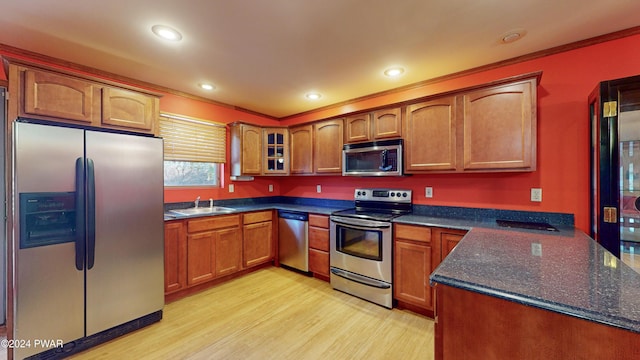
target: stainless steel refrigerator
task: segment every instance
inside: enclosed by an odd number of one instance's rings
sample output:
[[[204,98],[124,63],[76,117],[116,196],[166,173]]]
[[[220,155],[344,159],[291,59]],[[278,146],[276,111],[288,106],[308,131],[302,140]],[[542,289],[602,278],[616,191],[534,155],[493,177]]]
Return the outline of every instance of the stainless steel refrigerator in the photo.
[[[119,333],[113,329],[147,316],[160,320],[164,303],[163,159],[162,140],[157,138],[16,121],[14,129],[14,227],[13,238],[14,260],[14,339],[51,339],[68,343],[67,348],[82,347],[103,335]],[[18,359],[51,349],[34,346],[14,350],[14,357]]]

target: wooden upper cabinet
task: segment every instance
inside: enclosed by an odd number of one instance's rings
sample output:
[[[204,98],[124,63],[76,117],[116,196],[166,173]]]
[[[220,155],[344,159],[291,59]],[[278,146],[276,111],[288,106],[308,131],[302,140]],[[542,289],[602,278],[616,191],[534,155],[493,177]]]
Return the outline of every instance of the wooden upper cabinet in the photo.
[[[342,119],[318,122],[314,124],[314,134],[315,138],[314,145],[314,172],[319,174],[342,173],[342,160],[343,134],[343,125],[344,123]]]
[[[464,170],[513,170],[532,171],[536,168],[536,79],[529,80],[472,91],[462,95],[464,110],[463,124],[464,130]]]
[[[456,116],[456,98],[452,96],[407,106],[404,119],[405,137],[405,173],[418,173],[428,171],[451,171],[456,170],[456,133],[457,129]]]
[[[110,125],[119,127],[140,129],[141,130],[152,131],[158,114],[159,99],[128,90],[108,87],[102,87],[102,124]]]
[[[100,89],[98,85],[91,82],[51,72],[32,69],[25,69],[22,73],[22,84],[24,88],[23,97],[19,112],[19,116],[58,120],[69,120],[81,122],[90,125],[98,125],[100,121],[100,107],[99,99]]]
[[[291,155],[290,170],[291,174],[313,174],[313,125],[304,125],[290,128],[289,132],[290,134],[290,157]]]
[[[371,114],[367,113],[368,114],[361,114],[347,117],[344,121],[345,131],[345,142],[348,143],[356,142],[371,141],[372,138],[371,133]]]
[[[268,175],[289,175],[289,131],[285,128],[263,128],[263,174]]]
[[[344,119],[345,133],[345,142],[349,143],[371,141],[390,138],[397,138],[402,136],[402,112],[400,107],[395,108],[383,109],[368,113],[350,116]]]
[[[258,175],[262,175],[262,143],[263,135],[261,127],[240,123],[231,124],[231,176]]]
[[[372,117],[372,134],[373,139],[381,139],[401,137],[402,135],[402,113],[401,108],[396,108],[384,109],[373,112]]]
[[[9,102],[9,116],[15,116],[98,127],[111,128],[136,132],[154,134],[157,129],[159,109],[159,97],[149,93],[126,89],[94,79],[86,78],[49,69],[44,69],[10,62],[8,76],[10,80],[10,92],[17,95]]]

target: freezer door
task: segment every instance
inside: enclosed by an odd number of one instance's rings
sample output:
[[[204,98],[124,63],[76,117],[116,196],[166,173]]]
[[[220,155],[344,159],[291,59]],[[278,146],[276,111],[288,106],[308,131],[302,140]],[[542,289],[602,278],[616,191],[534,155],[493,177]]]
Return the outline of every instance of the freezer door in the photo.
[[[84,145],[84,135],[82,130],[59,127],[22,123],[15,123],[15,171],[14,175],[15,203],[13,237],[15,282],[14,287],[14,339],[59,339],[66,343],[84,337],[84,272],[76,269],[75,242],[45,242],[40,246],[21,246],[21,214],[20,194],[35,193],[71,193],[75,192],[75,172],[76,160],[83,157]],[[19,359],[47,349],[15,348],[14,358]],[[40,221],[47,221],[45,213]]]
[[[95,250],[89,243],[87,247],[88,265],[86,287],[86,323],[88,336],[162,309],[164,304],[163,173],[163,152],[161,139],[120,134],[86,131],[86,149],[87,163],[92,162],[95,181]],[[92,249],[96,253],[92,261]],[[88,204],[91,202],[88,189]]]

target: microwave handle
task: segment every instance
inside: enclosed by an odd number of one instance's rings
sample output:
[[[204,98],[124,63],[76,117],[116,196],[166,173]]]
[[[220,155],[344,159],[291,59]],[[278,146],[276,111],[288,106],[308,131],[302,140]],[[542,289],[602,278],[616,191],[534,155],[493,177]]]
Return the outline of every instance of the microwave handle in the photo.
[[[392,165],[388,165],[388,151],[387,149],[383,149],[381,153],[381,165],[379,166],[379,170],[384,171],[388,171],[392,169]]]

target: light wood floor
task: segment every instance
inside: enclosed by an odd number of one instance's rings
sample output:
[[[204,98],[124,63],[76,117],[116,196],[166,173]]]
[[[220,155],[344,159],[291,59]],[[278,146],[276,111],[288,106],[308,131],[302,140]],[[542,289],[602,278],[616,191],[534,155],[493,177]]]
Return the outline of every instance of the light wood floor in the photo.
[[[332,289],[328,283],[283,269],[272,267],[261,270],[167,305],[161,322],[76,355],[74,359],[304,359],[433,359],[433,320],[407,311],[389,310]]]

